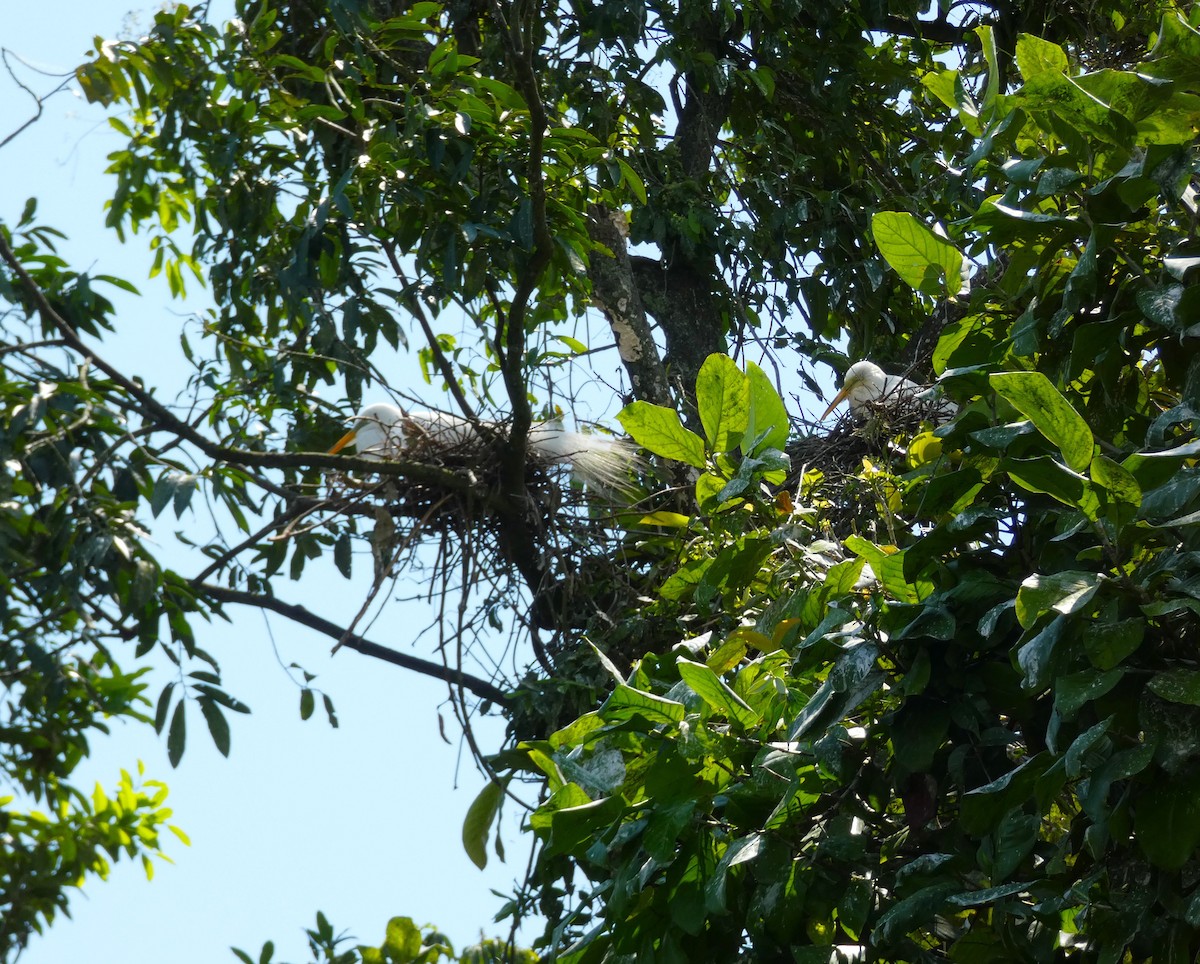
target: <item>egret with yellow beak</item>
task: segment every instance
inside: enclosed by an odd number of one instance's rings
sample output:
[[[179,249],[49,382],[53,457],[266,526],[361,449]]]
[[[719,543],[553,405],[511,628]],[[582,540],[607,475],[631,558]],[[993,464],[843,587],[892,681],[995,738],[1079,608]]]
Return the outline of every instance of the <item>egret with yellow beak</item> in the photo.
[[[420,452],[444,453],[469,450],[480,445],[480,430],[469,419],[438,411],[405,411],[389,403],[375,403],[364,408],[351,419],[353,426],[329,451],[334,455],[353,443],[358,454],[366,458],[383,460],[420,456]],[[543,465],[566,465],[585,483],[605,489],[630,489],[629,473],[644,468],[644,462],[633,444],[628,441],[564,430],[558,421],[533,423],[526,438],[530,460]],[[494,422],[478,422],[479,426],[503,435],[503,424]]]
[[[860,361],[850,366],[844,377],[842,387],[822,415],[821,420],[829,416],[840,403],[848,400],[851,413],[856,418],[865,418],[869,412],[869,406],[879,405],[893,407],[928,405],[931,418],[936,421],[947,421],[955,414],[956,408],[950,401],[938,397],[934,388],[920,385],[900,376],[888,374],[872,362]]]

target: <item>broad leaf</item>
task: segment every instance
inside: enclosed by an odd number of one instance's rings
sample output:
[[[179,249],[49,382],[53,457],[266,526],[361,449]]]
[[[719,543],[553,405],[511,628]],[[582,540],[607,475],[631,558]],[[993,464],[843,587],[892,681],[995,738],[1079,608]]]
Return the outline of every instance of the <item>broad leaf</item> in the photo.
[[[628,434],[642,447],[655,454],[700,468],[705,467],[705,449],[703,440],[683,426],[677,411],[642,401],[634,401],[616,416]]]
[[[473,863],[482,870],[486,867],[488,859],[487,844],[491,829],[504,795],[504,784],[491,779],[477,796],[468,809],[462,828],[462,840],[465,851]]]
[[[1017,596],[1017,617],[1022,627],[1028,628],[1044,613],[1052,611],[1064,615],[1069,615],[1084,609],[1090,602],[1104,580],[1097,573],[1069,570],[1046,575],[1034,574],[1023,580]]]
[[[676,663],[682,679],[711,707],[730,719],[735,720],[743,727],[753,727],[761,721],[759,715],[747,704],[705,664],[694,662],[678,656]]]
[[[872,231],[876,244],[888,263],[906,283],[915,289],[931,296],[952,296],[958,293],[961,285],[962,255],[949,241],[935,234],[912,215],[905,212],[885,212],[876,212],[872,219]]]
[[[750,383],[747,377],[727,355],[713,354],[706,359],[699,372],[696,383],[696,403],[708,442],[713,451],[720,453],[730,451],[739,445],[747,427],[750,415]]]
[[[994,390],[1034,423],[1039,432],[1060,449],[1068,466],[1076,472],[1081,472],[1089,466],[1093,457],[1094,440],[1086,422],[1054,386],[1046,376],[1039,372],[1007,372],[989,375],[989,380]]]

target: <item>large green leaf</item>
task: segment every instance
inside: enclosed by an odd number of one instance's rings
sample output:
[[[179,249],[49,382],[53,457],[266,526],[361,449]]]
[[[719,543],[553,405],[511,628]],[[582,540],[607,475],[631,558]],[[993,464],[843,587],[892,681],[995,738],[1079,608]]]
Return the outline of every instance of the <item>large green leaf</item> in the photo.
[[[1064,615],[1069,615],[1086,608],[1103,582],[1103,576],[1093,572],[1068,570],[1045,575],[1034,574],[1023,580],[1017,596],[1016,609],[1018,619],[1022,627],[1030,628],[1041,614],[1052,611]]]
[[[696,403],[709,445],[717,453],[730,451],[740,444],[749,422],[751,397],[749,379],[727,355],[713,354],[706,359],[698,373],[696,385]]]
[[[387,923],[384,941],[381,950],[385,953],[388,964],[405,964],[417,960],[422,948],[422,934],[410,917],[393,917]]]
[[[1177,668],[1155,675],[1147,685],[1150,690],[1163,699],[1173,702],[1200,706],[1200,670]]]
[[[654,454],[701,468],[705,467],[705,449],[703,440],[683,426],[677,411],[642,401],[634,401],[616,416],[628,434],[641,446]]]
[[[931,296],[954,296],[960,291],[963,256],[947,239],[938,236],[908,212],[876,212],[872,219],[872,231],[876,244],[888,263],[906,283],[915,289]]]
[[[954,881],[942,881],[930,885],[894,903],[883,912],[875,923],[871,943],[883,946],[898,940],[911,931],[933,927],[935,915],[940,911],[950,896],[961,889],[961,885]]]
[[[764,371],[752,362],[748,362],[746,368],[749,392],[749,411],[743,439],[743,449],[747,443],[755,446],[748,455],[765,448],[785,449],[790,433],[790,424],[784,403]]]
[[[1100,513],[1100,501],[1093,485],[1087,478],[1071,470],[1053,457],[1043,456],[1032,459],[1005,459],[1001,464],[1013,482],[1027,490],[1046,494],[1067,505],[1080,509],[1089,520],[1097,521]]]
[[[1086,422],[1055,387],[1045,375],[1039,372],[1006,372],[989,375],[989,380],[994,390],[1033,422],[1040,433],[1059,448],[1068,466],[1076,472],[1083,472],[1092,462],[1094,440]]]
[[[1110,501],[1137,508],[1142,503],[1142,491],[1133,475],[1120,464],[1103,455],[1098,455],[1093,458],[1090,469],[1092,480],[1102,486],[1106,492]]]
[[[1134,828],[1140,847],[1154,866],[1167,870],[1178,870],[1191,858],[1200,841],[1200,775],[1194,774],[1184,778],[1156,781],[1154,785],[1143,788],[1135,801]]]
[[[1023,34],[1017,39],[1016,50],[1016,60],[1018,68],[1027,83],[1049,77],[1060,77],[1064,75],[1068,67],[1067,55],[1060,46],[1030,34]]]
[[[679,702],[637,689],[625,684],[619,684],[601,707],[599,713],[605,720],[616,721],[624,720],[639,716],[653,723],[677,723],[683,720],[685,715],[685,707]]]
[[[491,779],[477,796],[468,809],[462,828],[462,840],[465,851],[473,863],[482,870],[486,867],[488,859],[487,844],[491,829],[504,795],[504,784]]]
[[[730,719],[735,720],[744,728],[753,727],[760,722],[759,714],[747,704],[705,664],[694,662],[683,657],[678,657],[676,662],[682,679],[711,707]]]

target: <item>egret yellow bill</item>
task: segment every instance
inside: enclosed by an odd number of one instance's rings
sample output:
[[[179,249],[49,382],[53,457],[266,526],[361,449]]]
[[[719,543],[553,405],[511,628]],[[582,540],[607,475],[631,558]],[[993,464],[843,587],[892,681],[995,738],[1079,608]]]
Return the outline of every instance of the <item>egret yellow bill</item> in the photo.
[[[930,415],[936,420],[945,421],[953,416],[956,409],[952,403],[939,397],[934,388],[923,386],[903,377],[886,373],[877,365],[868,361],[860,361],[850,366],[845,375],[842,386],[821,417],[821,421],[829,416],[841,402],[848,400],[851,414],[861,419],[866,416],[868,406],[879,405],[899,407],[908,404],[929,403]]]

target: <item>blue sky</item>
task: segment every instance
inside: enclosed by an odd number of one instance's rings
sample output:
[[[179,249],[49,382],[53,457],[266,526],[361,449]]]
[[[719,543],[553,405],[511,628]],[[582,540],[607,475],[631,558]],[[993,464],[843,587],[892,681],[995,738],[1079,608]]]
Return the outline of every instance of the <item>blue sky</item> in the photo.
[[[72,920],[61,917],[21,958],[23,964],[84,960],[97,964],[145,959],[186,964],[234,959],[227,949],[234,944],[256,955],[264,939],[276,940],[279,960],[306,959],[302,932],[320,908],[338,928],[378,945],[388,917],[401,914],[439,927],[460,947],[499,928],[489,922],[502,902],[490,890],[509,893],[529,854],[508,820],[508,865],[492,859],[485,873],[472,866],[460,844],[461,821],[483,780],[458,744],[443,685],[344,650],[330,659],[328,641],[275,617],[245,611],[233,624],[201,629],[200,643],[220,660],[228,689],[253,707],[251,717],[234,717],[232,757],[224,760],[212,747],[196,713],[192,714],[188,749],[179,770],[170,770],[164,744],[149,728],[118,726],[111,738],[97,741],[78,783],[114,785],[120,770],[144,761],[147,777],[167,782],[176,823],[191,836],[192,845],[166,844],[174,864],[159,863],[153,882],[147,882],[140,864],[121,862],[106,883],[90,879],[72,901]],[[129,278],[142,289],[143,298],[120,298],[118,332],[101,346],[101,352],[173,394],[187,375],[178,351],[179,325],[204,304],[202,293],[172,304],[163,285],[147,279],[149,259],[138,237],[123,246],[103,228],[103,202],[109,191],[104,156],[120,143],[100,112],[69,91],[48,102],[43,118],[0,152],[0,218],[15,219],[28,196],[38,197],[40,220],[70,235],[60,250],[75,268]],[[127,22],[130,0],[48,0],[23,6],[0,27],[0,44],[41,70],[66,71],[84,57],[94,36],[111,37],[147,24],[153,13],[143,7]],[[325,616],[346,621],[357,611],[364,590],[333,575],[319,576],[302,587],[280,586],[281,594],[322,601]],[[301,662],[336,703],[341,726],[333,731],[318,714],[305,723],[298,718],[299,688],[286,666]],[[400,610],[372,627],[370,638],[408,651],[412,626],[423,618]],[[0,89],[0,138],[16,128],[33,109],[7,77]],[[481,746],[498,747],[504,735],[500,720],[478,722]],[[35,89],[47,90],[54,82],[18,65],[22,79]],[[439,707],[453,744],[439,737]]]

